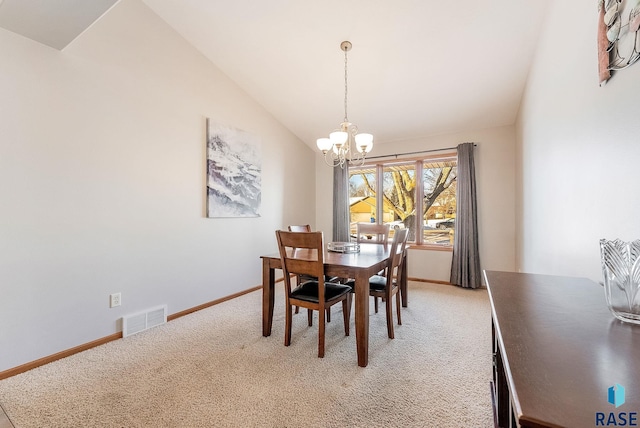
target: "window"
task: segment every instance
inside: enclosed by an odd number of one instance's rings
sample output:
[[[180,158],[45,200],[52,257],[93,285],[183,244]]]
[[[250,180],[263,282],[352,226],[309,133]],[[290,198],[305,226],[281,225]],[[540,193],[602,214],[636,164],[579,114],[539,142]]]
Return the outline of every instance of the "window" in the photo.
[[[390,236],[399,228],[409,228],[409,240],[418,245],[441,247],[452,247],[455,229],[457,161],[455,153],[450,155],[405,161],[384,161],[349,168],[349,187],[351,235],[355,238],[356,222],[376,222],[390,224]],[[422,194],[421,198],[415,197]]]

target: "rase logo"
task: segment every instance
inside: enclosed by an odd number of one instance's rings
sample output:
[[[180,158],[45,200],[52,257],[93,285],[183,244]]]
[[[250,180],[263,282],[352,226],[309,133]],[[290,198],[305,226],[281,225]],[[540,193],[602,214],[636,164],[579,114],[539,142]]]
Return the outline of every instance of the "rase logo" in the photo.
[[[595,417],[595,426],[627,426],[634,427],[638,426],[638,419],[637,412],[596,412]],[[607,395],[607,400],[609,404],[613,405],[616,409],[625,403],[625,388],[621,385],[616,383],[616,384],[608,388]]]
[[[616,384],[608,389],[608,402],[613,405],[617,408],[625,402],[625,390],[623,386],[618,384]]]

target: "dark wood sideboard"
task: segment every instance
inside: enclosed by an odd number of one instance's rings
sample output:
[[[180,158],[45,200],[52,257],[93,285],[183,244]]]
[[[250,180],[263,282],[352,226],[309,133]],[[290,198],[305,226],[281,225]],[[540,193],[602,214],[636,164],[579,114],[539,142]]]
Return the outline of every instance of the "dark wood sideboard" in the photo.
[[[485,278],[491,300],[494,368],[492,388],[496,427],[559,427],[640,426],[640,325],[631,325],[618,320],[608,311],[602,286],[588,279],[545,275],[490,271],[485,271]],[[625,402],[618,407],[608,402],[608,389],[616,384],[623,385],[625,392]]]

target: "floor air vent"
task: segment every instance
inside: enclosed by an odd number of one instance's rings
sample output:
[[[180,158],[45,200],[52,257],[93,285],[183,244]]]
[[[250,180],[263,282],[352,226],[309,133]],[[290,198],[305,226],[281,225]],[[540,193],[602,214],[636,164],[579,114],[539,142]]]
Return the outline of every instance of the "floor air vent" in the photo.
[[[165,324],[167,320],[167,305],[156,307],[143,312],[123,317],[123,336],[126,337],[134,334],[162,324]]]

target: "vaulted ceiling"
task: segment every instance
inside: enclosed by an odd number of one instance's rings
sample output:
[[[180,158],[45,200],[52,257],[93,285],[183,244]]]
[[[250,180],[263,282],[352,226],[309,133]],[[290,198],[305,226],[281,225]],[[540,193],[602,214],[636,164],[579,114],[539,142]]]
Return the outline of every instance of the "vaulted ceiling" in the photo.
[[[344,54],[339,45],[344,40],[352,41],[353,47],[348,54],[348,118],[363,131],[373,133],[376,143],[514,124],[549,0],[476,0],[441,1],[419,0],[324,0],[320,1],[278,0],[261,1],[249,0],[0,0],[0,26],[61,50],[118,1],[142,1],[304,142],[315,148],[315,140],[336,128],[344,117]]]

